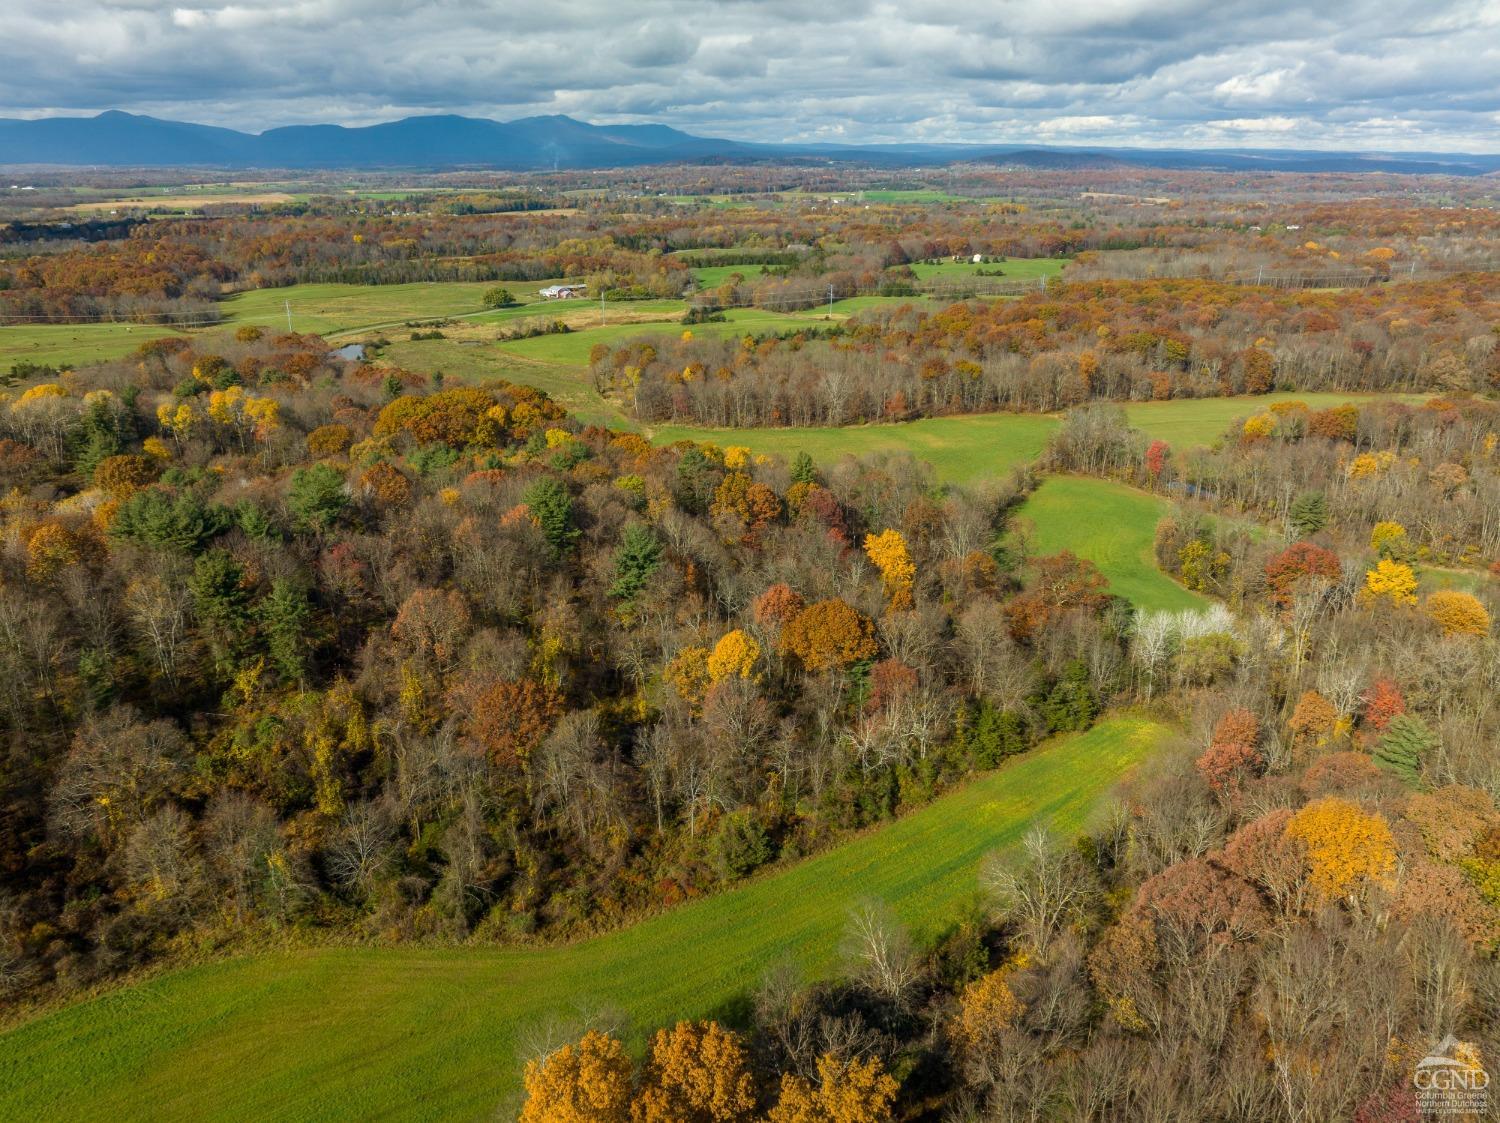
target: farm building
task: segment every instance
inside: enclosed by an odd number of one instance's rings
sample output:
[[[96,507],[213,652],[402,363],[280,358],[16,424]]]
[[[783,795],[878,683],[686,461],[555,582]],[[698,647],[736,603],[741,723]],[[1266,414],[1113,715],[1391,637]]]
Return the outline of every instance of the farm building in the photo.
[[[542,298],[550,300],[579,298],[586,294],[587,284],[566,284],[549,286],[538,291]]]

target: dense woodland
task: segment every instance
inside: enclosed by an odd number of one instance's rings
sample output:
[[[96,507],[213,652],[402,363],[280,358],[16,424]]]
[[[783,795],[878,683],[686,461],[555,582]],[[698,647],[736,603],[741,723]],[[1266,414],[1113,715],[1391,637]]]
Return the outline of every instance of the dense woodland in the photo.
[[[935,309],[913,305],[874,310],[816,333],[798,333],[785,338],[709,338],[688,334],[596,345],[591,357],[596,386],[621,398],[644,421],[689,421],[716,426],[831,425],[999,410],[1051,412],[1094,399],[1134,401],[1263,393],[1272,389],[1363,391],[1493,389],[1500,385],[1500,293],[1493,274],[1466,274],[1447,280],[1324,292],[1287,292],[1208,281],[1131,281],[1060,285],[1016,300],[966,302]]]
[[[1472,1066],[1500,1056],[1500,643],[1500,419],[1494,274],[1433,271],[1325,293],[1191,279],[1080,280],[1012,301],[870,310],[815,338],[645,337],[594,349],[592,374],[644,417],[743,425],[827,424],[1006,408],[1067,412],[1040,466],[962,490],[904,456],[816,463],[586,426],[537,389],[508,382],[464,384],[334,357],[323,339],[250,328],[150,342],[126,359],[75,370],[17,369],[0,401],[0,1004],[20,1012],[150,968],[273,942],[542,943],[604,931],[832,845],[1111,711],[1157,717],[1176,732],[1105,816],[1077,838],[1037,833],[983,871],[981,900],[931,944],[919,944],[876,901],[852,915],[839,974],[814,980],[779,966],[718,1021],[662,1026],[637,1058],[609,1019],[564,1026],[528,1058],[523,1121],[1227,1120],[1418,1120],[1410,1070],[1445,1033],[1464,1039]],[[1164,208],[1128,208],[1131,248],[1089,213],[1060,224],[1027,203],[906,208],[677,208],[616,196],[571,215],[357,213],[348,205],[148,223],[100,244],[32,243],[0,263],[7,309],[59,316],[208,305],[223,286],[480,269],[507,280],[580,273],[675,296],[688,253],[778,254],[748,286],[846,273],[857,287],[920,260],[971,252],[1039,256],[1058,227],[1079,228],[1064,250],[1181,253],[1268,239],[1223,182],[1216,197],[1185,192],[1196,218],[1159,230]],[[1137,611],[1088,560],[1032,553],[1021,508],[1042,470],[1110,477],[1173,501],[1156,534],[1157,564],[1214,606],[1175,614]],[[1482,247],[1494,228],[1431,205],[1278,201],[1303,229],[1270,237],[1288,262],[1305,242],[1346,235],[1374,274],[1424,239]],[[1423,404],[1254,405],[1210,448],[1176,449],[1131,430],[1117,402],[1276,390],[1441,391]],[[1418,585],[1440,566],[1463,580]]]

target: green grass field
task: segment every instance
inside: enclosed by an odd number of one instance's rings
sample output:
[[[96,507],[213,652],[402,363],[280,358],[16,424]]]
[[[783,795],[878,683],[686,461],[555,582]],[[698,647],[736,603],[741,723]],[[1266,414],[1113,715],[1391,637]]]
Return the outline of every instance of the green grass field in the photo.
[[[1049,278],[1060,275],[1068,260],[1058,258],[1018,259],[979,265],[967,260],[955,262],[923,263],[913,264],[911,268],[921,281],[956,281],[974,278],[983,281],[1029,281],[1041,277]],[[990,273],[1000,269],[1001,276],[981,276],[980,270]]]
[[[891,824],[818,856],[600,938],[550,949],[327,949],[269,954],[181,970],[42,1017],[0,1036],[0,1118],[38,1120],[193,1119],[440,1120],[489,1118],[518,1085],[520,1035],[541,1019],[610,1007],[632,1018],[637,1048],[643,1031],[679,1017],[728,1016],[771,964],[790,956],[813,975],[831,971],[851,906],[872,896],[888,903],[922,938],[934,935],[977,895],[976,873],[985,854],[1014,845],[1032,824],[1043,821],[1064,837],[1078,831],[1121,776],[1147,758],[1167,730],[1141,718],[1115,717],[1080,735],[1059,739]]]
[[[286,307],[290,305],[292,326],[297,331],[329,335],[366,327],[448,317],[481,311],[483,293],[498,284],[489,282],[438,282],[389,285],[304,284],[275,289],[259,289],[231,296],[222,302],[223,314],[235,324],[248,324],[285,329]],[[521,300],[534,299],[535,285],[501,284]]]
[[[1265,411],[1273,402],[1300,401],[1317,411],[1346,403],[1360,404],[1391,397],[1413,402],[1426,400],[1426,395],[1398,395],[1388,396],[1352,393],[1310,393],[1278,392],[1267,395],[1129,403],[1124,406],[1130,424],[1153,438],[1165,440],[1176,449],[1211,444],[1222,435],[1232,421]]]
[[[718,429],[666,425],[653,431],[652,436],[659,445],[685,439],[710,442],[721,446],[742,445],[760,453],[790,456],[805,450],[819,464],[829,465],[846,455],[864,455],[877,452],[907,452],[932,464],[939,480],[968,485],[1004,475],[1012,468],[1037,459],[1057,421],[1044,415],[989,414],[976,416],[935,418],[899,424],[812,428]]]
[[[1155,496],[1115,483],[1084,477],[1056,476],[1047,478],[1022,507],[1019,517],[1029,524],[1032,554],[1049,555],[1066,549],[1095,563],[1109,581],[1110,591],[1124,597],[1143,610],[1176,610],[1206,608],[1210,601],[1180,586],[1158,569],[1152,556],[1155,527],[1169,505]]]
[[[452,318],[499,325],[507,321],[577,310],[578,304],[541,301],[535,291],[549,282],[426,282],[395,285],[308,284],[250,291],[229,296],[221,304],[224,326],[207,329],[208,333],[248,324],[275,330],[285,330],[289,305],[293,330],[322,334],[330,339],[356,332],[399,328],[406,322]],[[155,325],[112,324],[0,326],[0,369],[20,360],[79,365],[124,356],[145,341],[174,333],[172,328]],[[656,312],[666,316],[679,315],[686,305],[679,301],[612,303],[607,309],[628,314]],[[519,302],[514,306],[484,310],[482,295],[492,287],[506,287]]]
[[[752,281],[761,276],[762,265],[754,264],[735,264],[698,267],[691,269],[696,284],[701,288],[711,288],[722,284],[734,275],[739,274],[747,281]]]
[[[14,363],[26,361],[42,364],[77,366],[120,358],[149,340],[180,333],[159,325],[104,324],[82,324],[0,325],[0,371],[8,372]]]
[[[494,285],[488,283],[446,282],[379,286],[312,284],[251,291],[226,297],[221,306],[227,329],[246,324],[284,330],[287,323],[286,308],[290,305],[293,330],[331,335],[358,329],[476,313],[485,319],[538,314],[534,305],[482,313],[482,294]],[[5,369],[18,360],[79,365],[121,357],[148,340],[175,333],[172,328],[156,325],[114,324],[44,325],[0,326],[0,367]],[[536,285],[506,285],[519,300],[532,300]]]

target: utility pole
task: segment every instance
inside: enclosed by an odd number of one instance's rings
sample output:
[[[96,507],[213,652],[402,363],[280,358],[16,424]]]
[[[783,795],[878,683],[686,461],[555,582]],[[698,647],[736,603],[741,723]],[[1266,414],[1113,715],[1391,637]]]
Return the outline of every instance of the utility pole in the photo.
[[[605,294],[601,285],[600,297],[601,313],[601,326],[604,326],[605,322]]]
[[[831,315],[833,310],[834,296],[834,287],[831,282],[828,286],[829,314]]]
[[[289,334],[293,334],[292,320],[289,303],[289,300],[284,300],[284,304],[287,323],[287,330]]]

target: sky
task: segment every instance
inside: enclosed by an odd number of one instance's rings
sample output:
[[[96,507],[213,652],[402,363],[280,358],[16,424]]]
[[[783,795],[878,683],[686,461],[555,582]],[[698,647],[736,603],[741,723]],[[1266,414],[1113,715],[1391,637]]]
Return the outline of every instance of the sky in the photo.
[[[119,109],[258,132],[278,125],[323,122],[357,125],[440,111],[496,118],[561,113],[597,123],[661,122],[695,133],[750,141],[953,142],[1500,152],[1500,0],[1335,0],[1319,4],[1278,0],[820,0],[103,0],[0,0],[0,116],[31,117]]]

